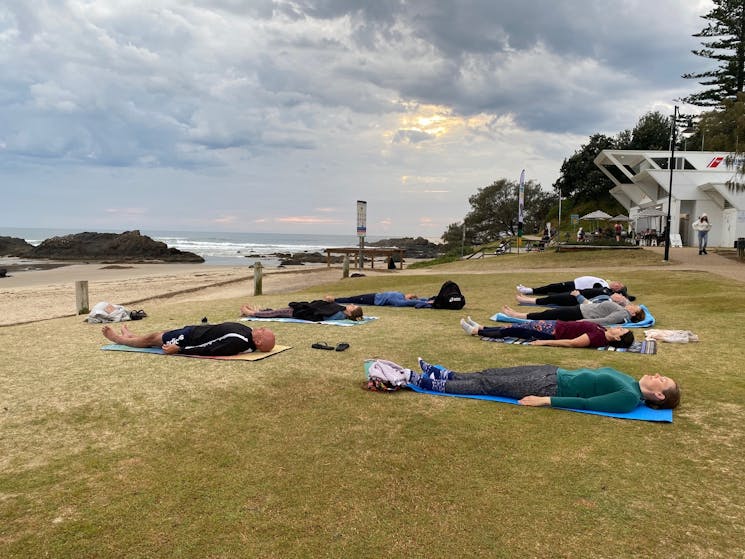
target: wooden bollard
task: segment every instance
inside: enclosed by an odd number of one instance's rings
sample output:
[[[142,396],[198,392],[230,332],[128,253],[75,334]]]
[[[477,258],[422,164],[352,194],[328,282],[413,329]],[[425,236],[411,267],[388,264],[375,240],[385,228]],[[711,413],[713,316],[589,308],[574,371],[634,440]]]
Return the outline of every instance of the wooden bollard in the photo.
[[[90,313],[88,293],[88,281],[82,280],[84,281],[76,281],[75,284],[76,300],[76,304],[77,314],[86,314]]]
[[[262,295],[263,268],[263,267],[260,261],[257,261],[254,265],[254,296]]]
[[[348,278],[349,276],[349,265],[350,267],[349,259],[349,255],[345,254],[343,261],[343,273],[342,278]]]

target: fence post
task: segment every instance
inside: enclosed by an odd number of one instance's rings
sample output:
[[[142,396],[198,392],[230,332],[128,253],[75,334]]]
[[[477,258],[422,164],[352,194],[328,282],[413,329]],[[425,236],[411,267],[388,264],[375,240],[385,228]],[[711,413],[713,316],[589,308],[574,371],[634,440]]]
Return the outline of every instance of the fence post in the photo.
[[[349,255],[345,254],[343,261],[343,273],[342,278],[348,278],[349,276]]]
[[[83,280],[83,281],[75,281],[76,305],[77,315],[84,314],[88,314],[90,311],[89,305],[88,290],[88,281]]]
[[[263,267],[260,261],[256,261],[254,265],[254,296],[262,295],[263,268]]]

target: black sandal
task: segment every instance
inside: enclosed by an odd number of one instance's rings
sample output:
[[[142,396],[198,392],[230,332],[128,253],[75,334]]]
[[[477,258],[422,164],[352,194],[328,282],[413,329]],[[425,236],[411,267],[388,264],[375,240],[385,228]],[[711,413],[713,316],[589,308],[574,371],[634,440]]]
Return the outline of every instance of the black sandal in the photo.
[[[351,346],[347,343],[345,342],[341,342],[343,343],[339,343],[336,347],[335,350],[339,352],[343,351],[349,348]]]
[[[327,345],[326,342],[318,342],[311,345],[312,348],[317,349],[329,350],[333,350],[336,349],[332,346]]]

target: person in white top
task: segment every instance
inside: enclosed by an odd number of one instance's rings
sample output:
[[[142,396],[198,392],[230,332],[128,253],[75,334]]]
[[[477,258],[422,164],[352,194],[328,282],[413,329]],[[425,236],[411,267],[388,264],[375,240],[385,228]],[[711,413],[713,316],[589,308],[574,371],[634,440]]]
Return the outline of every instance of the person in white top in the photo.
[[[538,287],[527,287],[521,284],[516,287],[518,292],[524,295],[547,295],[557,293],[568,293],[575,290],[580,290],[595,288],[606,288],[612,292],[619,293],[626,295],[627,288],[622,282],[607,280],[593,276],[582,276],[574,279],[575,280],[554,283]]]
[[[708,254],[706,250],[708,242],[708,233],[712,227],[709,221],[706,213],[702,213],[700,217],[694,222],[692,226],[698,233],[699,251],[699,255],[704,255]]]

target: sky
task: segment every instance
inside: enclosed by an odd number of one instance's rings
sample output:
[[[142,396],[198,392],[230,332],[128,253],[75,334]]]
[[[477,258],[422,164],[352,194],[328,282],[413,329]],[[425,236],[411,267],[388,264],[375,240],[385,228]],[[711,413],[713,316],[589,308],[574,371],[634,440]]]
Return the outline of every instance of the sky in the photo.
[[[612,135],[632,127],[649,110],[672,114],[675,100],[700,88],[681,74],[711,68],[711,62],[690,53],[701,44],[693,35],[704,27],[711,0],[224,0],[8,0],[0,4],[0,227],[59,227],[79,231],[132,229],[327,234],[356,234],[356,200],[367,200],[367,235],[440,237],[450,223],[460,222],[469,210],[468,198],[500,178],[518,181],[521,172],[551,192],[562,163],[596,132]]]

